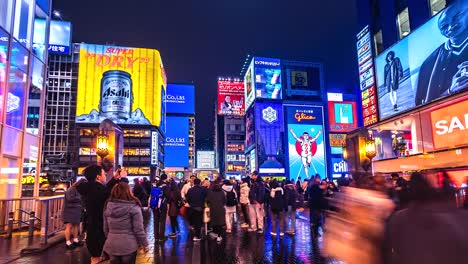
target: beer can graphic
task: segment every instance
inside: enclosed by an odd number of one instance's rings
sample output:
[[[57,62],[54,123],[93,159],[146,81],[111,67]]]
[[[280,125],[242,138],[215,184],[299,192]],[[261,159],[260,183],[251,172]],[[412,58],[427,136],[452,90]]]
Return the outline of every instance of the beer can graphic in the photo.
[[[132,108],[133,100],[131,75],[127,72],[118,70],[110,70],[103,73],[103,76],[101,82],[101,95],[99,107],[100,115],[112,119],[130,119]]]

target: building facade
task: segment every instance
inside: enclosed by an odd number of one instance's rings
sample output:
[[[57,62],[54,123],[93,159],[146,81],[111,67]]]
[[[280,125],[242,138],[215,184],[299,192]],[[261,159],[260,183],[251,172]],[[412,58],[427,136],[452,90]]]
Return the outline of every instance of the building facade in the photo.
[[[466,15],[468,11],[468,2],[457,0],[452,1],[438,0],[430,1],[410,0],[406,1],[357,1],[361,27],[357,36],[358,62],[359,66],[362,100],[372,97],[375,105],[377,119],[348,139],[346,148],[350,154],[350,169],[359,170],[371,160],[374,172],[409,174],[414,171],[430,172],[445,169],[460,186],[464,182],[468,166],[466,155],[468,145],[465,120],[468,94],[468,85],[462,81],[468,60]],[[370,152],[366,150],[366,146],[374,146]]]
[[[45,92],[46,68],[48,57],[47,47],[49,35],[47,30],[50,24],[51,8],[51,1],[47,0],[28,1],[12,0],[5,0],[0,2],[0,153],[0,198],[18,198],[22,196],[29,196],[38,195],[39,189],[42,135]]]

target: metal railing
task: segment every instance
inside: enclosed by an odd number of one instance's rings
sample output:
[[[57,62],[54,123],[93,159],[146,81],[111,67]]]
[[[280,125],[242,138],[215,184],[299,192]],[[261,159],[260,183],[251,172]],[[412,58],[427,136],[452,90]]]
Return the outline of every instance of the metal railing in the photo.
[[[39,229],[41,237],[41,243],[46,244],[49,237],[64,229],[64,225],[62,219],[62,211],[64,202],[63,195],[59,196],[30,198],[6,199],[0,199],[0,233],[7,234],[7,237],[11,238],[13,231],[17,230],[20,231],[27,227],[28,227],[29,236],[33,236],[34,230]]]

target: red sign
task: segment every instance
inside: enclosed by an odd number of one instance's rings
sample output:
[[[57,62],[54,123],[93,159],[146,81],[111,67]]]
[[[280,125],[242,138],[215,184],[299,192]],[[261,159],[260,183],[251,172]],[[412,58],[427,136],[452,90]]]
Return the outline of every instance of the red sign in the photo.
[[[218,81],[218,115],[230,115],[241,116],[245,115],[244,88],[244,83],[239,81]]]
[[[349,132],[358,128],[357,116],[356,109],[356,102],[349,102],[343,101],[345,102],[328,102],[329,120],[330,128],[330,132]]]
[[[468,101],[463,101],[458,103],[457,103],[431,112],[431,121],[434,146],[437,149],[450,148],[460,146],[466,146],[468,143]]]

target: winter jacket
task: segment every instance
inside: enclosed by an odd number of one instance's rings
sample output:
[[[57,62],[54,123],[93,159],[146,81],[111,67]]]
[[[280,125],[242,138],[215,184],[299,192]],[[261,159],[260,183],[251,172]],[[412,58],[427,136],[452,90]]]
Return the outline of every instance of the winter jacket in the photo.
[[[65,192],[64,199],[64,203],[63,210],[62,219],[64,223],[79,224],[81,220],[82,204],[81,200],[81,196],[77,190],[76,187],[72,186]]]
[[[169,210],[168,214],[173,217],[177,216],[179,212],[179,208],[177,203],[181,198],[180,192],[178,191],[172,191],[171,189],[170,193],[169,204]]]
[[[187,194],[186,199],[192,209],[200,211],[204,208],[205,200],[207,193],[207,189],[202,187],[198,185],[194,186],[188,190]]]
[[[225,211],[226,197],[223,190],[220,188],[214,188],[214,190],[209,190],[207,194],[206,202],[208,203],[208,207],[210,208],[210,221],[211,225],[216,226],[221,226],[225,225],[225,218],[226,220]]]
[[[113,200],[110,199],[104,212],[104,232],[107,238],[103,251],[110,255],[128,255],[137,251],[140,246],[145,247],[149,245],[143,223],[142,213],[139,205],[135,201]]]
[[[249,188],[248,183],[242,183],[240,186],[240,203],[243,204],[248,204],[250,203],[249,198],[250,186]]]
[[[257,204],[255,203],[263,204],[265,201],[267,197],[267,195],[265,192],[265,185],[261,178],[257,178],[257,180],[253,182],[252,186],[249,193],[249,199],[251,204]]]
[[[223,185],[222,188],[226,197],[226,198],[227,199],[227,193],[230,192],[234,192],[235,197],[239,200],[237,193],[233,185]],[[226,211],[229,213],[235,213],[236,211],[236,205],[234,206],[227,206],[226,204]],[[226,202],[228,201],[226,200]]]
[[[296,188],[294,184],[287,184],[284,189],[285,193],[286,206],[292,206],[293,210],[297,208],[297,202],[298,194],[296,190]]]
[[[323,190],[321,189],[319,185],[315,184],[311,186],[309,186],[308,193],[309,194],[308,199],[309,208],[312,210],[321,210],[325,209],[325,206],[326,202],[324,196]]]
[[[142,206],[143,207],[147,207],[148,205],[149,192],[148,194],[143,186],[144,185],[139,184],[134,186],[133,191],[134,196],[138,198],[139,199]]]
[[[270,192],[270,207],[273,212],[280,212],[285,211],[286,207],[287,207],[286,204],[285,198],[284,191],[281,187],[279,187],[272,189]],[[279,197],[277,196],[280,195]]]
[[[187,197],[186,196],[189,190],[189,189],[193,187],[191,183],[187,182],[189,183],[187,183],[182,187],[181,191],[181,195],[182,199],[187,200]]]

